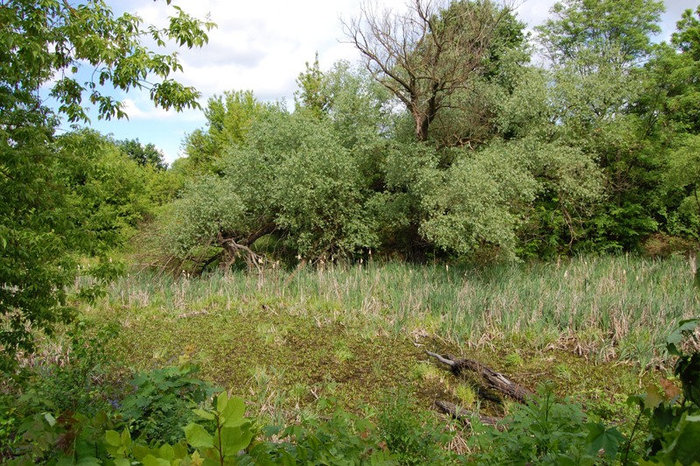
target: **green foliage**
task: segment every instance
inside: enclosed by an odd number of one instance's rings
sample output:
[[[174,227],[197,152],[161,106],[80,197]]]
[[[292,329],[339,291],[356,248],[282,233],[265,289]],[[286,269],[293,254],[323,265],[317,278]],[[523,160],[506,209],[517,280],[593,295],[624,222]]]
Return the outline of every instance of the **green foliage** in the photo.
[[[515,234],[519,219],[518,207],[529,204],[534,200],[537,187],[534,179],[527,169],[527,161],[523,159],[524,154],[516,150],[498,150],[502,147],[492,146],[474,155],[464,153],[457,155],[458,159],[445,174],[444,181],[422,200],[429,217],[420,227],[425,236],[444,249],[453,250],[459,254],[468,254],[484,243],[493,245],[502,250],[505,256],[514,256]]]
[[[700,135],[689,135],[678,148],[669,154],[669,167],[666,179],[667,188],[680,193],[680,203],[677,210],[677,216],[685,220],[681,224],[687,235],[691,234],[696,238],[700,237],[700,200],[698,193],[700,186]]]
[[[700,131],[698,109],[700,98],[700,86],[697,79],[700,74],[700,41],[698,33],[700,29],[700,10],[686,10],[677,25],[677,31],[673,34],[671,43],[658,46],[654,56],[646,68],[653,84],[643,100],[643,104],[648,107],[647,112],[659,112],[654,115],[660,119],[660,130],[672,130],[696,134]]]
[[[196,108],[199,95],[193,88],[184,86],[168,78],[171,73],[183,70],[175,54],[159,54],[142,44],[146,36],[161,46],[170,41],[190,48],[203,46],[208,40],[205,30],[212,29],[213,23],[199,22],[177,7],[167,27],[144,26],[140,17],[127,13],[117,18],[104,1],[96,0],[79,5],[59,1],[10,0],[3,2],[2,23],[6,25],[0,38],[2,45],[1,60],[11,65],[3,68],[1,89],[4,96],[8,97],[12,109],[19,102],[27,103],[33,99],[32,93],[48,81],[58,72],[65,72],[51,87],[51,95],[60,102],[59,111],[67,116],[70,121],[87,120],[82,102],[84,93],[89,94],[89,102],[96,106],[101,118],[125,117],[121,103],[102,93],[100,87],[107,83],[125,92],[132,88],[147,88],[152,99],[158,106],[180,110],[190,107]],[[88,81],[81,83],[70,74],[85,66],[97,69]],[[160,82],[148,84],[147,75],[161,78]]]
[[[375,425],[367,419],[341,410],[335,410],[327,420],[305,419],[298,425],[291,425],[285,428],[269,426],[262,429],[267,436],[277,436],[281,441],[270,441],[257,443],[251,448],[249,453],[255,464],[271,465],[275,464],[290,465],[300,464],[387,465],[398,464],[383,442]],[[326,400],[319,400],[324,405]]]
[[[241,451],[247,449],[256,433],[250,419],[245,418],[245,405],[242,399],[235,397],[230,397],[223,391],[215,399],[215,406],[209,409],[201,409],[195,410],[195,414],[201,419],[212,423],[212,430],[208,431],[201,424],[191,423],[183,428],[189,445],[195,449],[210,464],[239,464],[237,457]]]
[[[46,407],[54,412],[80,412],[86,415],[93,415],[99,411],[107,409],[110,399],[116,396],[111,387],[104,383],[104,379],[108,377],[115,365],[104,352],[105,346],[116,336],[116,328],[109,326],[97,329],[82,321],[77,321],[68,334],[69,340],[66,344],[65,352],[55,364],[40,364],[36,369],[37,373],[30,377],[32,391],[26,398],[34,397]]]
[[[640,415],[648,418],[648,428],[649,434],[646,440],[647,451],[644,456],[650,461],[644,464],[693,464],[700,461],[700,453],[697,448],[697,440],[700,436],[700,352],[697,347],[700,340],[696,334],[696,329],[700,323],[700,317],[679,322],[678,327],[667,339],[667,350],[670,355],[677,356],[674,372],[680,381],[682,388],[682,396],[677,396],[670,399],[664,394],[660,394],[651,388],[646,395],[630,397],[629,403],[639,405]]]
[[[52,178],[53,149],[48,145],[52,130],[43,125],[45,121],[42,115],[11,113],[0,108],[0,195],[4,201],[0,205],[0,283],[0,301],[2,305],[0,320],[0,344],[4,348],[0,357],[0,369],[5,370],[14,365],[12,356],[20,349],[29,350],[33,349],[33,337],[27,330],[28,325],[49,329],[56,323],[70,319],[71,310],[66,304],[65,287],[69,285],[75,276],[76,264],[71,255],[73,238],[79,231],[69,221],[69,206],[65,201],[63,189]]]
[[[521,242],[517,234],[522,231],[526,246],[534,248],[539,254],[546,253],[548,248],[560,249],[564,238],[575,238],[580,231],[582,222],[591,215],[592,209],[602,198],[602,175],[591,158],[579,150],[559,144],[541,144],[532,139],[508,143],[495,143],[475,154],[458,152],[456,161],[445,174],[444,182],[422,199],[428,219],[420,226],[425,235],[441,247],[462,254],[468,254],[487,244],[497,247],[502,257],[513,258]]]
[[[134,140],[122,140],[117,143],[121,150],[125,152],[130,158],[142,166],[151,166],[159,170],[164,170],[168,167],[164,160],[162,152],[158,150],[154,144],[150,143],[144,145],[137,139]]]
[[[298,91],[295,92],[295,100],[297,107],[306,109],[319,118],[326,113],[330,104],[330,97],[327,91],[324,87],[326,81],[323,73],[320,68],[318,60],[318,53],[317,51],[313,64],[305,63],[306,70],[298,75],[297,81]]]
[[[619,60],[628,61],[642,58],[650,51],[651,43],[650,34],[659,33],[660,29],[657,23],[664,8],[661,0],[635,0],[622,3],[611,0],[596,1],[588,0],[565,0],[555,4],[552,10],[554,17],[538,28],[547,51],[553,60],[559,62],[579,58],[582,52],[589,50],[594,54],[608,51],[612,47],[619,50]]]
[[[252,123],[266,111],[266,106],[255,99],[252,91],[239,91],[235,92],[226,92],[221,96],[215,96],[209,99],[207,106],[204,112],[207,119],[207,131],[196,130],[185,139],[184,146],[185,152],[188,156],[188,160],[198,171],[203,172],[211,171],[218,160],[231,148],[244,144]]]
[[[242,230],[244,234],[247,227],[243,222],[244,206],[233,186],[220,178],[206,175],[186,186],[181,197],[172,204],[168,227],[165,231],[164,242],[171,248],[175,257],[185,259],[203,253],[202,249],[213,244],[218,245],[219,235],[225,232],[229,235]]]
[[[175,54],[159,54],[144,46],[144,40],[154,40],[161,47],[168,40],[187,47],[202,46],[207,40],[206,31],[214,24],[199,22],[177,7],[166,28],[144,25],[141,19],[128,13],[116,18],[103,1],[95,0],[76,5],[68,1],[6,0],[0,9],[0,60],[5,64],[0,71],[0,194],[3,200],[0,210],[0,246],[3,252],[0,258],[0,301],[2,305],[0,320],[1,369],[12,368],[17,350],[33,350],[32,331],[43,330],[50,332],[55,323],[69,320],[72,314],[67,306],[65,289],[76,276],[75,255],[92,252],[98,248],[91,238],[110,234],[100,217],[124,216],[119,207],[89,208],[93,225],[83,225],[82,200],[78,202],[67,193],[74,185],[63,184],[59,145],[54,145],[54,131],[59,119],[39,101],[38,92],[42,86],[50,87],[50,95],[58,101],[58,112],[72,122],[87,119],[83,96],[93,105],[101,118],[125,117],[120,102],[102,92],[102,85],[110,85],[125,92],[132,88],[149,89],[151,98],[159,107],[180,109],[197,106],[198,92],[172,80],[169,75],[183,69]],[[88,185],[84,191],[98,195],[100,204],[108,206],[107,193]],[[94,69],[89,80],[81,84],[75,76],[80,68]],[[114,191],[118,175],[104,185]],[[99,231],[91,232],[85,228],[96,226]]]
[[[67,190],[66,201],[69,207],[67,215],[72,224],[79,225],[86,237],[80,239],[86,247],[92,247],[85,252],[91,255],[103,254],[110,249],[124,244],[139,224],[152,214],[153,205],[148,192],[148,185],[152,177],[156,176],[153,167],[144,167],[119,150],[119,146],[97,133],[87,130],[64,134],[56,140],[59,154],[52,178]]]
[[[492,428],[479,427],[477,432],[471,441],[480,451],[477,456],[476,464],[525,464],[529,463],[559,465],[576,465],[613,464],[624,444],[624,437],[614,428],[607,428],[602,424],[586,422],[584,413],[579,405],[566,401],[557,401],[550,387],[541,387],[536,398],[519,408],[502,422],[509,427],[503,431]]]
[[[378,417],[378,430],[381,437],[400,465],[444,464],[448,462],[451,456],[444,447],[452,438],[451,434],[441,431],[441,427],[436,424],[434,418],[419,414],[409,401],[406,394],[399,394],[394,398],[385,400],[384,406]]]
[[[194,365],[184,365],[179,367],[169,367],[136,374],[129,384],[134,389],[120,403],[119,411],[133,435],[141,441],[150,444],[157,442],[175,443],[183,438],[181,426],[193,418],[192,408],[202,403],[211,396],[214,390],[210,385],[194,377],[198,370]]]
[[[276,109],[254,123],[248,134],[248,143],[245,147],[231,148],[217,166],[223,177],[204,176],[192,183],[173,207],[172,217],[166,220],[166,232],[172,240],[172,256],[184,259],[199,247],[214,245],[223,254],[239,246],[249,247],[260,237],[272,233],[278,238],[285,249],[312,259],[347,256],[363,248],[375,246],[376,241],[371,229],[372,222],[363,208],[363,201],[367,194],[357,161],[334,133],[332,123],[304,113],[290,115]],[[199,257],[205,261],[211,257],[209,253]]]

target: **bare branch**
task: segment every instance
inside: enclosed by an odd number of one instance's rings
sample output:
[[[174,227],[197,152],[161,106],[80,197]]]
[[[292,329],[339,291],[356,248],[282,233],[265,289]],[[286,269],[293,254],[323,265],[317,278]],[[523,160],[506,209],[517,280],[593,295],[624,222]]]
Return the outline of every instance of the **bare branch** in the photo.
[[[365,65],[372,75],[404,104],[415,119],[417,140],[427,140],[430,125],[444,106],[445,99],[462,88],[480,72],[500,21],[512,11],[508,3],[500,7],[490,0],[479,2],[450,2],[446,0],[412,0],[406,12],[378,11],[373,4],[363,3],[359,17],[343,24],[346,35],[354,46],[359,50],[365,61]]]

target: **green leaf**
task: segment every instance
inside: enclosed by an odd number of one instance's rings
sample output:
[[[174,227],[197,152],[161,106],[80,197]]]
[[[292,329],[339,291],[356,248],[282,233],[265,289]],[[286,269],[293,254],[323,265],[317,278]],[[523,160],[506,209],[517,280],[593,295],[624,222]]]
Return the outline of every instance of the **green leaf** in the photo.
[[[114,447],[118,447],[122,445],[122,439],[119,433],[113,430],[109,430],[105,432],[105,439],[107,444]]]
[[[149,454],[141,460],[143,466],[171,466],[169,461],[164,459],[158,458],[154,456]]]
[[[226,427],[233,427],[241,425],[246,421],[244,417],[245,411],[245,402],[240,398],[234,397],[229,399],[224,409],[221,413],[222,421],[222,425]]]
[[[193,410],[194,414],[203,419],[208,420],[214,420],[215,418],[214,414],[202,409],[195,409]]]
[[[129,459],[123,458],[117,458],[119,459],[115,459],[114,462],[115,466],[131,466],[131,462]]]
[[[700,415],[690,416],[684,415],[674,431],[666,435],[666,438],[672,439],[668,445],[666,445],[657,457],[657,459],[664,460],[669,464],[695,464],[700,461],[700,449],[698,447],[700,436]]]
[[[188,453],[187,443],[185,441],[181,441],[174,445],[173,446],[175,457],[176,458],[181,459],[186,457]]]
[[[243,426],[235,427],[225,427],[221,429],[222,449],[225,456],[232,456],[237,455],[239,451],[245,449],[250,443],[253,437],[253,433],[247,424]]]
[[[222,413],[225,409],[228,402],[228,397],[226,392],[222,392],[217,396],[216,403],[216,410],[218,413]]]
[[[586,442],[588,443],[587,450],[590,455],[595,457],[599,456],[602,451],[604,456],[612,459],[616,457],[619,447],[625,440],[621,433],[615,428],[606,429],[604,425],[597,423],[590,423],[585,426],[589,432]]]
[[[121,441],[122,445],[128,448],[130,447],[132,442],[129,430],[126,428],[122,431],[121,436]]]
[[[670,354],[678,356],[681,355],[681,352],[677,345],[678,345],[683,341],[685,334],[693,331],[700,322],[700,318],[689,319],[680,321],[678,327],[668,336],[666,341],[667,345],[667,349]]]
[[[175,451],[172,446],[168,445],[169,444],[164,444],[158,449],[158,453],[160,457],[164,459],[171,460],[175,459]]]
[[[140,461],[149,454],[150,454],[150,449],[147,447],[142,445],[136,444],[133,449],[133,454],[134,458]]]
[[[191,423],[184,428],[185,435],[188,442],[192,447],[197,448],[208,448],[213,446],[213,438],[200,424]]]

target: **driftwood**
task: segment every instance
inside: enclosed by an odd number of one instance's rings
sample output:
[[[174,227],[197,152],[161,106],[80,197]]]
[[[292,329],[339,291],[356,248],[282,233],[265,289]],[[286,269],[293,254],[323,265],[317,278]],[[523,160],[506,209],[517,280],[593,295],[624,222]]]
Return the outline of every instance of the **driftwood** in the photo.
[[[521,403],[525,402],[533,395],[531,391],[510,380],[502,374],[476,361],[468,359],[453,359],[452,357],[440,355],[429,351],[425,351],[428,355],[436,359],[440,362],[450,367],[450,369],[457,377],[461,373],[466,370],[474,372],[480,376],[487,388],[497,391]]]
[[[473,412],[463,409],[450,402],[438,400],[435,403],[439,410],[448,415],[461,422],[466,426],[472,428],[472,420],[476,417],[483,424],[492,426],[502,431],[505,430],[504,425],[500,423],[501,419],[497,418],[473,413]]]

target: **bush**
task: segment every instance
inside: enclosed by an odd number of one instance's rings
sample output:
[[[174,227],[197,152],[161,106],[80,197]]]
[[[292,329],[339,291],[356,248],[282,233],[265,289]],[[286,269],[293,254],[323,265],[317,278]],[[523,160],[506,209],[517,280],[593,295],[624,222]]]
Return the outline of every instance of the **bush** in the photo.
[[[511,464],[576,465],[612,464],[617,456],[624,439],[615,428],[609,429],[597,423],[586,423],[584,413],[580,405],[566,401],[557,401],[551,388],[544,386],[538,392],[538,396],[519,408],[502,422],[509,427],[502,432],[490,427],[478,429],[477,433],[471,440],[472,444],[480,450],[475,459],[478,464]]]
[[[194,418],[192,410],[211,396],[215,390],[212,386],[196,378],[198,367],[191,365],[185,365],[180,367],[167,367],[137,374],[129,383],[135,390],[125,397],[121,403],[119,411],[134,437],[148,444],[176,443],[185,437],[181,428]]]
[[[445,446],[452,439],[449,434],[442,432],[444,427],[437,424],[433,418],[418,411],[410,404],[406,394],[400,394],[395,398],[385,400],[384,407],[379,415],[378,422],[379,434],[399,463],[403,465],[444,464],[450,459],[450,455]]]

